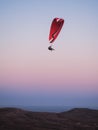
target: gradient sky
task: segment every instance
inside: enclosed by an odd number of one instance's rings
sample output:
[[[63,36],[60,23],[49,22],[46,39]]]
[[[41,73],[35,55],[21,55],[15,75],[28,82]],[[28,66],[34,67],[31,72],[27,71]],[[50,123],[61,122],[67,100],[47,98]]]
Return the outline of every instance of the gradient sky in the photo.
[[[0,106],[5,105],[5,106],[12,105],[55,105],[76,106],[98,106],[98,0],[0,0]],[[54,17],[58,17],[63,18],[65,22],[60,34],[54,43],[55,51],[51,52],[47,49],[49,45],[48,37],[51,23]]]

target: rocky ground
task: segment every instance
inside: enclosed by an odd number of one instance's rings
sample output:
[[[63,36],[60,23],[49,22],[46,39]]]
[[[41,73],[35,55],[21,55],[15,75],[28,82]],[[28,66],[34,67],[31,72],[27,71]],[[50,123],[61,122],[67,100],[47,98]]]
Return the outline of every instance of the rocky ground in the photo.
[[[58,113],[39,112],[33,112],[20,109],[14,108],[0,108],[0,130],[98,130],[98,110],[94,110],[82,108],[76,108],[66,112]]]

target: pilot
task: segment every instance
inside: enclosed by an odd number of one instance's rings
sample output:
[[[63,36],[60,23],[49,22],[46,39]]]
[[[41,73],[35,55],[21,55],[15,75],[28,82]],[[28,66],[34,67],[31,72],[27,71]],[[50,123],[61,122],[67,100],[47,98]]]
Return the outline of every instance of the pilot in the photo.
[[[54,50],[56,49],[54,49],[50,46],[49,45],[48,50],[52,51]]]

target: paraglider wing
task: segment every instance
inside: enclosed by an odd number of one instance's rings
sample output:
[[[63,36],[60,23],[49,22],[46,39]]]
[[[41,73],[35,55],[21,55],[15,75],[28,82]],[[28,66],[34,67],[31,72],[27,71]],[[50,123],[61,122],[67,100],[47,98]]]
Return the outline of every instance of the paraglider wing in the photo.
[[[64,19],[56,18],[54,18],[52,22],[50,30],[49,39],[50,43],[53,43],[57,37],[61,30],[64,23]]]

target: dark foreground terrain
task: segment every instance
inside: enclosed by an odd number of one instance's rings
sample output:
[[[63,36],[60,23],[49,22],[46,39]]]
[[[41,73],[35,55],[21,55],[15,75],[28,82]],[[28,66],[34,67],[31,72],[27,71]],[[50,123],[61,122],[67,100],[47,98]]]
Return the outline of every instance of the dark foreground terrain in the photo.
[[[0,108],[0,130],[98,130],[98,110],[93,110],[80,108],[76,108],[66,112],[58,113],[39,112],[35,112],[27,111],[21,109],[13,108]]]

